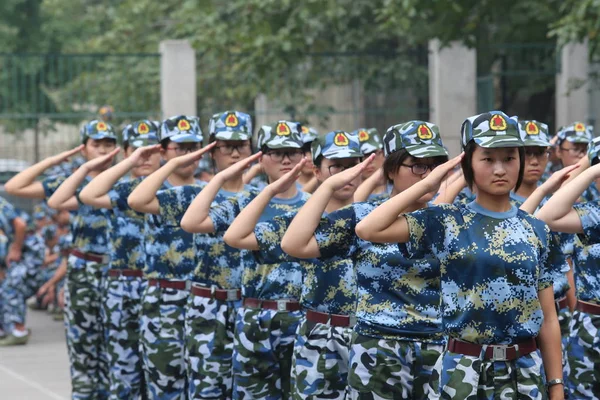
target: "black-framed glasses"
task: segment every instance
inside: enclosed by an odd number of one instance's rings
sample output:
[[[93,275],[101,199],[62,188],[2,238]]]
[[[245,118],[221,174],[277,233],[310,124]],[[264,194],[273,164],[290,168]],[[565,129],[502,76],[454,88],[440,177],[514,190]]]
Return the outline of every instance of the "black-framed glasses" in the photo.
[[[250,151],[251,147],[250,143],[243,143],[245,144],[231,145],[229,144],[215,147],[215,149],[218,149],[222,155],[231,155],[235,149],[236,150],[240,153]]]
[[[296,162],[301,160],[304,155],[303,150],[299,149],[295,150],[273,151],[268,152],[264,154],[268,156],[275,162],[280,162],[286,157],[292,162]]]
[[[587,149],[583,147],[581,148],[574,147],[570,148],[559,147],[560,149],[561,150],[566,151],[570,154],[574,156],[582,155],[580,156],[586,155]]]
[[[346,166],[342,165],[335,164],[333,165],[328,166],[328,169],[330,176],[337,174],[346,170],[354,167],[359,164],[354,164]]]
[[[429,171],[433,171],[435,168],[439,166],[439,164],[434,164],[430,165],[426,164],[412,164],[414,165],[401,164],[401,166],[407,167],[411,169],[411,172],[415,175],[421,176],[425,174]]]
[[[202,145],[198,144],[195,144],[195,145],[183,147],[175,146],[171,147],[167,147],[168,150],[172,150],[178,155],[185,155],[185,154],[194,152],[200,149]]]
[[[549,158],[551,153],[547,150],[542,148],[538,149],[525,149],[525,154],[526,158],[548,159]]]

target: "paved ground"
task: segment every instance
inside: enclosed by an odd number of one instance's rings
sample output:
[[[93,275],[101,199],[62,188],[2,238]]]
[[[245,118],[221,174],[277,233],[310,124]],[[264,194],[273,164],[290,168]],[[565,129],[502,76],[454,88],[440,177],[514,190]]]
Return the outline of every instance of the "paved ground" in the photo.
[[[5,400],[68,400],[70,396],[69,366],[66,348],[63,323],[54,321],[46,312],[36,311],[28,311],[28,325],[32,330],[32,335],[29,342],[26,346],[18,346],[10,348],[0,348],[0,399]]]

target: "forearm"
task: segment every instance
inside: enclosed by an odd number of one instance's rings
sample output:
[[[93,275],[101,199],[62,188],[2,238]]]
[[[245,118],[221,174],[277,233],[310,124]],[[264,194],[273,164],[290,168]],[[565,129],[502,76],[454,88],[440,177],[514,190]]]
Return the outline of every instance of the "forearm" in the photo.
[[[50,278],[49,283],[54,286],[60,282],[66,275],[67,271],[67,259],[65,256],[62,261],[60,265],[57,269],[52,277]]]
[[[259,164],[254,164],[242,177],[244,184],[248,184],[249,183],[260,173],[261,169],[261,165]]]
[[[460,177],[456,178],[450,183],[441,191],[439,195],[433,202],[435,204],[452,204],[456,199],[458,195],[466,186],[466,182],[462,174]]]
[[[567,300],[568,305],[571,312],[574,310],[577,302],[575,291],[575,284],[572,266],[572,262],[570,258],[568,258],[568,262],[571,268],[566,274],[567,280],[569,284],[569,289],[566,294]]]
[[[264,190],[243,209],[230,226],[224,236],[224,241],[231,246],[239,249],[258,250],[258,244],[253,230],[259,221],[260,217],[274,196],[268,185]]]
[[[219,174],[216,174],[207,185],[200,192],[194,199],[185,213],[180,223],[182,229],[187,232],[194,233],[210,233],[209,229],[212,227],[212,222],[209,215],[211,205],[225,181]]]
[[[595,177],[592,169],[588,169],[579,175],[577,178],[560,188],[539,211],[536,216],[550,225],[554,222],[566,216],[571,211],[573,206],[578,200],[581,195],[585,190],[594,181]]]
[[[51,197],[47,201],[49,207],[57,209],[62,209],[67,202],[74,196],[78,188],[84,180],[88,172],[86,168],[82,166],[63,182],[57,189]]]
[[[533,215],[543,200],[548,194],[544,186],[545,185],[541,185],[532,193],[520,207],[520,209],[529,213]]]
[[[375,173],[365,180],[357,189],[354,194],[354,202],[362,202],[367,201],[369,197],[373,192],[379,185],[379,177],[376,176],[379,175],[379,172],[375,172]]]
[[[59,258],[60,254],[58,253],[51,253],[47,255],[44,260],[44,265],[49,265],[53,263]]]
[[[156,194],[164,183],[177,167],[177,164],[172,160],[147,177],[132,191],[128,198],[128,203],[131,208],[139,212],[147,213],[158,214],[159,206]]]
[[[17,249],[22,249],[24,243],[26,232],[26,224],[24,220],[18,217],[13,220],[14,237],[12,245]]]
[[[100,174],[82,190],[79,196],[80,200],[84,203],[99,208],[108,208],[106,199],[108,193],[117,182],[133,168],[133,162],[127,158],[126,159],[105,171]]]
[[[52,158],[47,158],[19,173],[9,180],[4,186],[7,193],[15,196],[35,198],[44,198],[44,192],[41,183],[35,180],[46,170],[54,165]]]
[[[552,286],[539,292],[540,301],[544,316],[544,320],[540,329],[538,339],[538,343],[541,352],[547,380],[562,379],[563,375],[562,366],[561,339],[561,333],[554,302],[553,291]]]
[[[318,188],[319,184],[318,180],[314,177],[313,177],[304,185],[302,187],[302,191],[306,193],[314,193],[314,191]]]

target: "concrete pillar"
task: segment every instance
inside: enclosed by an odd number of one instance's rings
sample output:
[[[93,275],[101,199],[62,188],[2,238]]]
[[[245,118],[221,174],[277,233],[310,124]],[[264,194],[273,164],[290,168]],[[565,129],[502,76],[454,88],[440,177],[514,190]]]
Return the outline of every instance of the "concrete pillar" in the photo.
[[[468,48],[458,42],[454,42],[442,49],[440,41],[436,39],[429,42],[429,91],[430,121],[438,125],[444,142],[451,155],[458,155],[460,151],[460,127],[465,118],[476,115],[477,111],[477,91],[476,50]]]
[[[159,51],[161,55],[161,110],[163,118],[165,118],[176,115],[197,115],[197,109],[196,60],[194,51],[188,40],[166,40],[159,43]]]
[[[556,131],[560,127],[575,121],[590,122],[589,120],[593,117],[590,113],[590,97],[588,80],[589,68],[588,43],[585,41],[580,43],[569,43],[563,46],[560,52],[561,69],[556,78]]]

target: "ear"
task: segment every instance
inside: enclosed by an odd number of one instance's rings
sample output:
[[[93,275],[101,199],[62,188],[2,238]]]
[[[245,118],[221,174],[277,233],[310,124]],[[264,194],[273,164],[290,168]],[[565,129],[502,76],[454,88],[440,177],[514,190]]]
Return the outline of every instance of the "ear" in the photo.
[[[321,170],[321,169],[314,165],[313,166],[313,173],[318,181],[321,182],[323,182],[324,181],[323,174]]]

